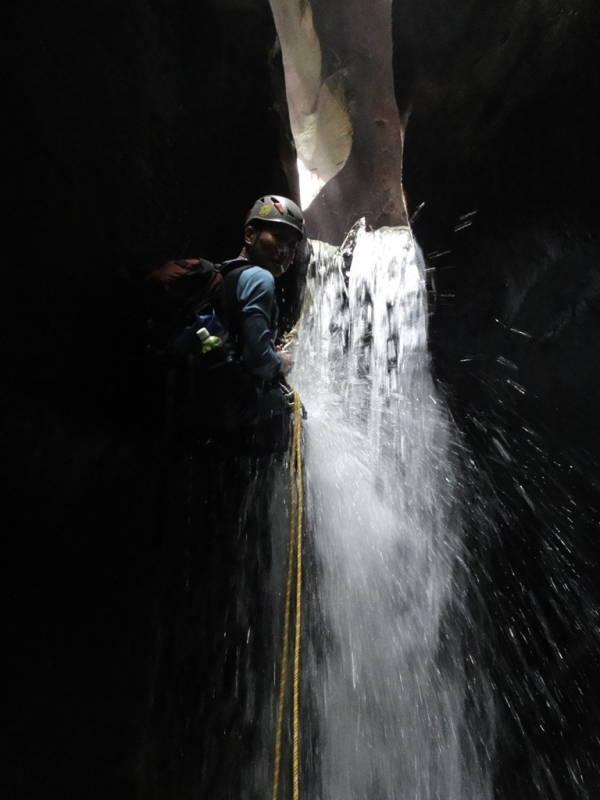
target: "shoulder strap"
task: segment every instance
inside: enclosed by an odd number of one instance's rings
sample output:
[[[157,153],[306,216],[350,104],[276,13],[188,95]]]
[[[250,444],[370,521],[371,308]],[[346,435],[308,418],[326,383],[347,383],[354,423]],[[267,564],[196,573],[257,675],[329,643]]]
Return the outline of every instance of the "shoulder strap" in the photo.
[[[237,337],[239,332],[240,324],[239,304],[237,293],[240,275],[246,270],[254,266],[251,262],[241,259],[223,263],[220,268],[220,272],[224,279],[223,294],[225,312],[227,319],[227,325],[232,335]]]

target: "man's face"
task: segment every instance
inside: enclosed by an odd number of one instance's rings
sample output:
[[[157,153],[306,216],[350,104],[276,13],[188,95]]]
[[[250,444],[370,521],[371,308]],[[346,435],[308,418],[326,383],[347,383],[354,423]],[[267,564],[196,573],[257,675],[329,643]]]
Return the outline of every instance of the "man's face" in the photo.
[[[276,277],[282,275],[292,263],[298,238],[298,234],[291,228],[285,225],[274,224],[260,229],[255,229],[251,226],[246,227],[245,238],[246,245],[250,247],[251,259],[253,263],[271,272]]]

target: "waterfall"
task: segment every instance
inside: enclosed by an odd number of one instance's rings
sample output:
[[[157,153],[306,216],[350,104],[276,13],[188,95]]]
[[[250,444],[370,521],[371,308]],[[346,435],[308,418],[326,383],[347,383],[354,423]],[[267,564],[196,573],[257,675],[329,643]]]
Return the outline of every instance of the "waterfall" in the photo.
[[[432,379],[427,344],[427,301],[423,260],[408,228],[370,232],[357,228],[350,268],[343,249],[332,255],[328,247],[314,244],[315,259],[302,326],[294,379],[308,412],[305,457],[308,526],[314,555],[314,573],[307,598],[313,623],[305,663],[305,684],[311,694],[315,754],[310,796],[331,800],[485,800],[492,794],[481,758],[486,746],[469,727],[465,711],[469,701],[459,629],[468,616],[461,606],[461,528],[457,478],[453,466],[451,428],[443,400]]]
[[[302,766],[301,797],[316,800],[491,800],[492,792],[487,766],[490,762],[493,716],[478,663],[472,623],[465,602],[467,572],[463,555],[461,509],[461,477],[453,462],[458,447],[444,402],[432,379],[427,342],[427,300],[423,260],[408,228],[368,232],[358,225],[340,250],[315,242],[293,378],[308,413],[305,434],[306,521],[301,730]],[[277,689],[281,659],[281,629],[287,544],[289,479],[281,466],[273,468],[270,490],[271,566],[262,584],[265,634],[259,674],[248,661],[246,723],[259,731],[255,749],[243,780],[243,797],[254,800],[271,796]],[[280,800],[290,799],[290,725],[286,724]],[[240,593],[238,616],[243,619],[249,590]],[[262,497],[265,488],[257,485],[249,494]]]

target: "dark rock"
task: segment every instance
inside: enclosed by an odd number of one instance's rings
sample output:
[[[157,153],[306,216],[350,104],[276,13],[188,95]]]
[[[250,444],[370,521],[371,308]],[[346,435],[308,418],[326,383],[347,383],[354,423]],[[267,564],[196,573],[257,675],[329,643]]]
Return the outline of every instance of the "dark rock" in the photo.
[[[201,255],[218,261],[239,254],[243,216],[258,195],[289,190],[278,157],[278,119],[272,105],[268,57],[275,35],[267,6],[250,3],[229,8],[219,3],[93,3],[84,7],[63,0],[44,6],[27,2],[6,6],[2,58],[5,102],[2,126],[6,204],[2,237],[5,283],[2,298],[3,375],[1,428],[9,629],[5,645],[11,678],[6,737],[5,796],[15,798],[168,796],[181,774],[194,792],[202,741],[185,734],[186,722],[198,707],[196,693],[209,692],[213,653],[209,646],[224,618],[209,613],[218,599],[230,597],[228,571],[207,590],[207,559],[225,563],[230,544],[214,542],[204,527],[207,511],[200,514],[193,547],[201,554],[193,603],[208,605],[197,621],[177,617],[192,606],[186,593],[188,475],[179,458],[165,460],[162,442],[162,392],[144,372],[144,344],[137,301],[140,279],[149,270],[172,257]],[[186,770],[172,767],[180,746],[186,751]],[[184,637],[197,625],[200,644]],[[167,667],[172,669],[172,686],[165,688]]]
[[[411,214],[424,202],[414,228],[428,258],[432,308],[431,343],[437,375],[445,386],[456,421],[473,449],[487,519],[472,526],[473,570],[483,588],[488,617],[488,659],[499,711],[496,787],[497,797],[596,796],[600,790],[597,767],[600,757],[594,730],[598,707],[598,537],[600,431],[597,412],[600,384],[595,356],[600,336],[596,307],[600,246],[597,137],[600,90],[593,33],[598,23],[598,10],[585,3],[569,6],[514,1],[493,5],[473,1],[448,8],[441,4],[396,3],[398,99],[409,113],[405,141],[405,185]],[[407,42],[414,59],[413,75],[403,81],[402,51]]]

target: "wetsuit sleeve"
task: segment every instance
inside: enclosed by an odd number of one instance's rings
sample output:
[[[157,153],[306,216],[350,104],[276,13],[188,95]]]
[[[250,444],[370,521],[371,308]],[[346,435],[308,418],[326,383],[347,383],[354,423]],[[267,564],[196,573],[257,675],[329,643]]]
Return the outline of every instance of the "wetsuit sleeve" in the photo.
[[[242,358],[245,368],[252,374],[257,375],[267,381],[273,380],[281,370],[281,359],[275,350],[272,341],[273,333],[271,329],[275,299],[275,281],[271,273],[257,266],[244,271],[240,276],[237,289],[237,294],[240,307],[240,333],[242,345]]]

